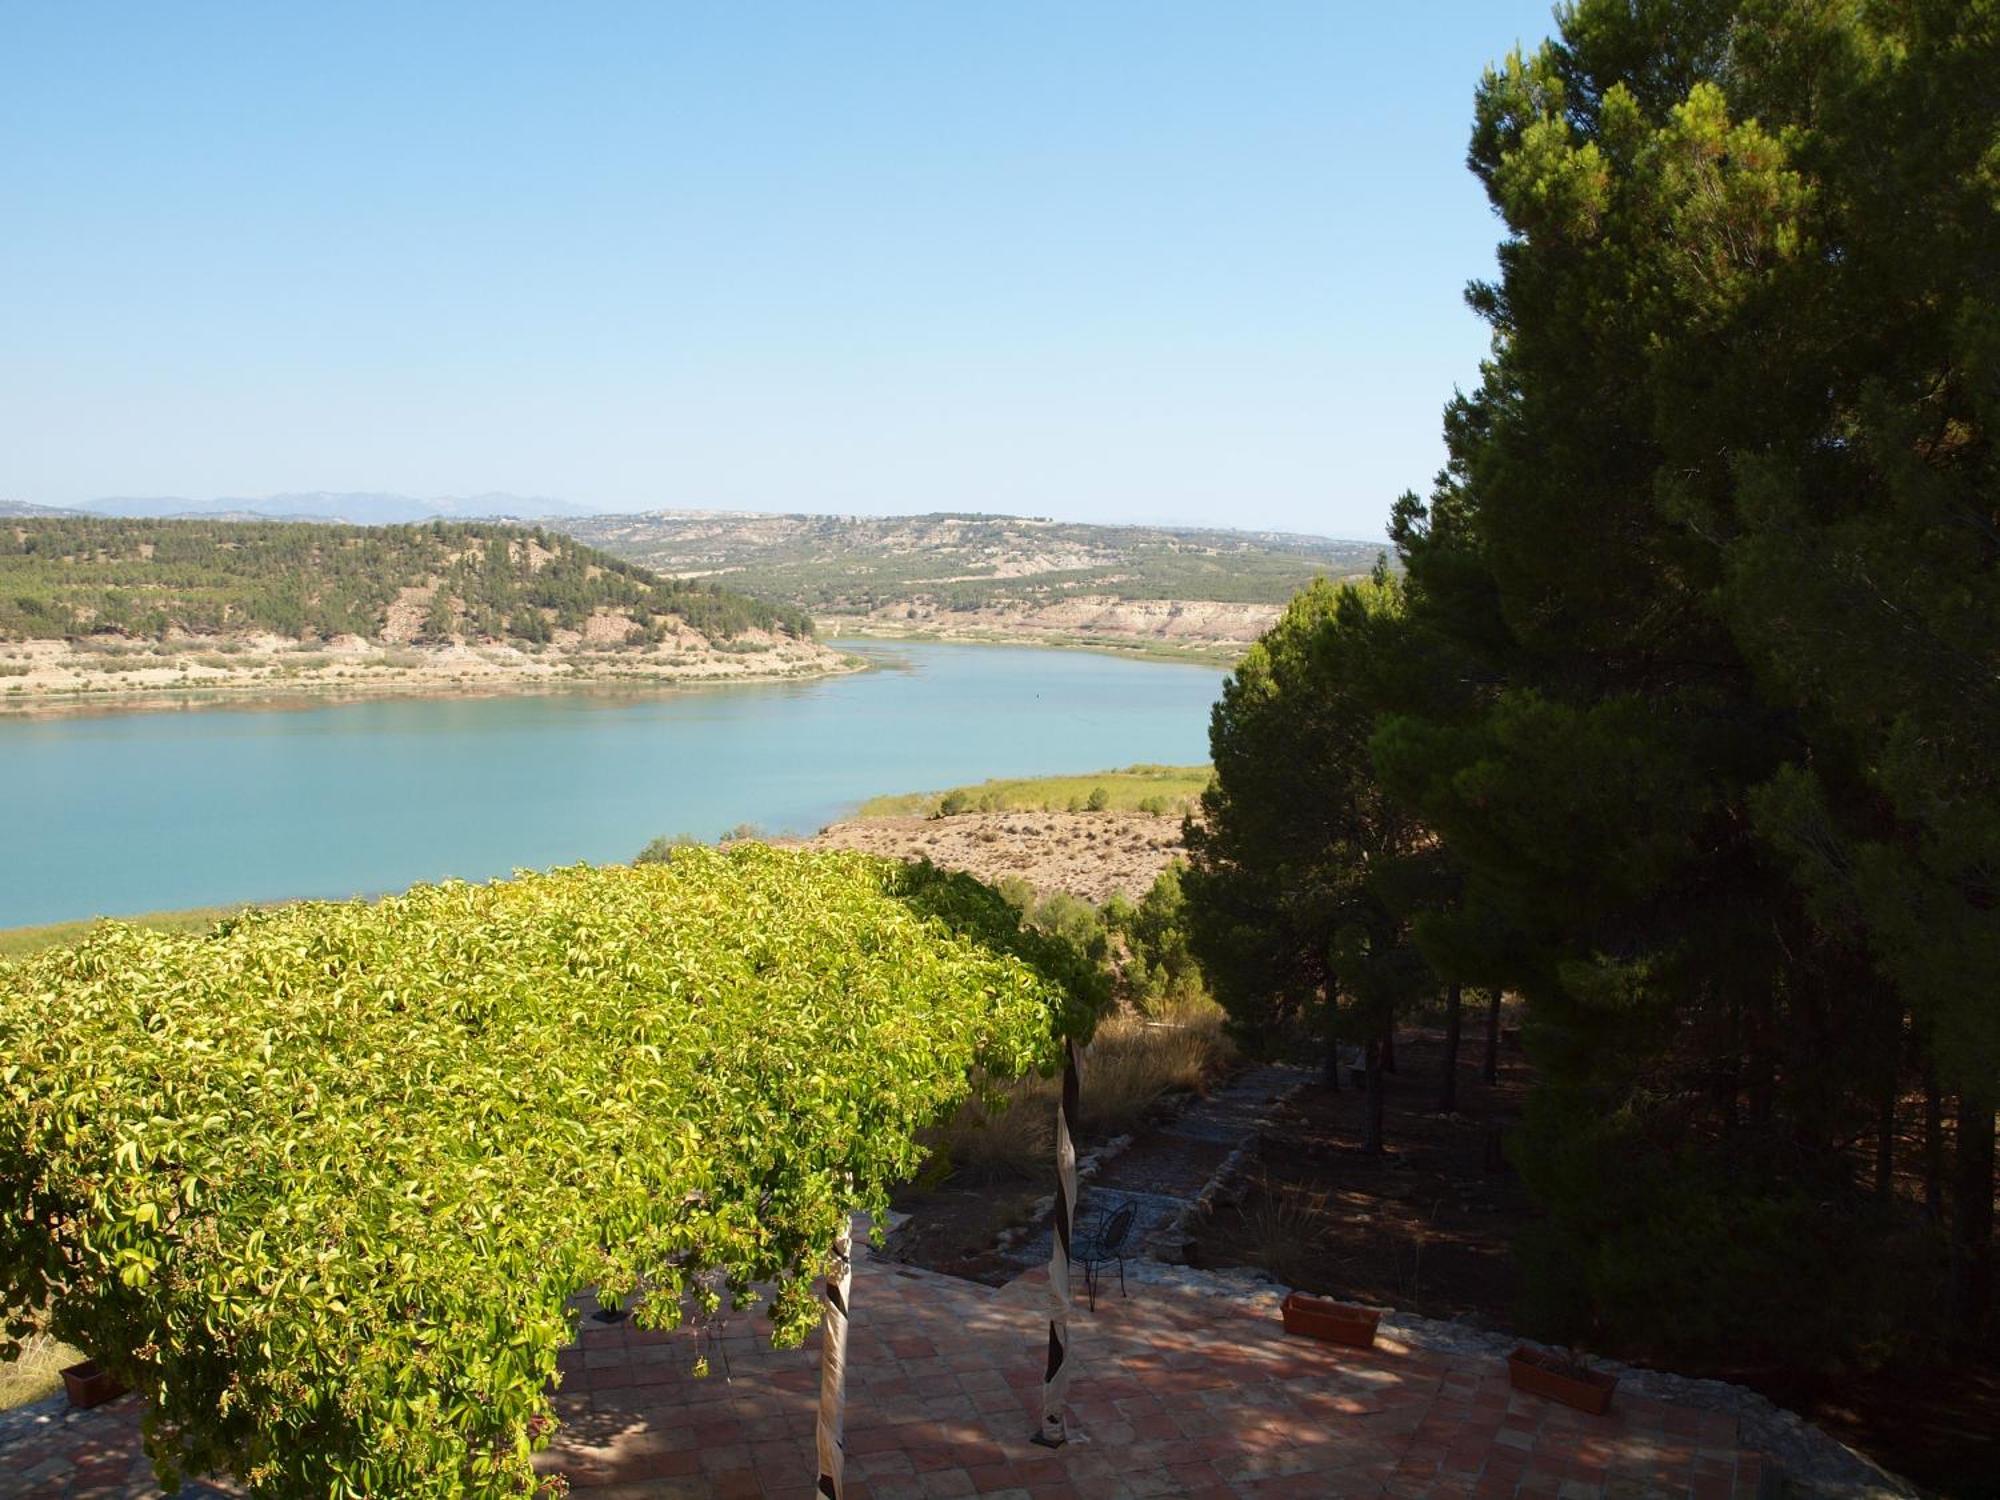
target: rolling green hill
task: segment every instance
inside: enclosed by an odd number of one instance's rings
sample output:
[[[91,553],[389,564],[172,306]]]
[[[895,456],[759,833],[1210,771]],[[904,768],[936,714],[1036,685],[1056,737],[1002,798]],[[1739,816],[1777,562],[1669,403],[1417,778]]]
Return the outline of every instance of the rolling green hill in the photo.
[[[266,633],[303,640],[351,635],[373,642],[466,640],[546,642],[559,630],[582,630],[606,616],[634,642],[656,639],[680,622],[713,642],[754,629],[810,637],[812,621],[799,607],[767,604],[709,581],[670,579],[545,529],[479,522],[379,527],[265,522],[18,517],[0,521],[0,641],[107,635],[155,636]]]

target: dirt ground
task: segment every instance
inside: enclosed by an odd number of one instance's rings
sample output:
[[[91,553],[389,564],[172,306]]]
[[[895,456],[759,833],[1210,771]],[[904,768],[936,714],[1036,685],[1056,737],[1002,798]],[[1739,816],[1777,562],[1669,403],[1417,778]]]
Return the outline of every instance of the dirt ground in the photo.
[[[940,818],[907,817],[860,820],[834,824],[806,842],[807,847],[853,849],[908,859],[926,857],[939,866],[969,872],[989,882],[1017,876],[1044,891],[1061,890],[1099,904],[1117,890],[1135,898],[1143,894],[1167,865],[1183,854],[1180,817],[1116,811],[1067,813],[1026,811],[995,813],[966,813]]]
[[[894,1200],[895,1210],[911,1215],[911,1221],[898,1238],[897,1259],[923,1268],[998,1288],[1020,1272],[1018,1266],[995,1248],[998,1237],[1005,1230],[1028,1223],[1038,1201],[1050,1191],[1048,1182],[946,1185],[926,1191],[913,1187],[904,1189]]]
[[[1498,1330],[1508,1329],[1519,1284],[1508,1244],[1536,1212],[1514,1174],[1486,1171],[1487,1129],[1516,1122],[1533,1076],[1522,1054],[1503,1049],[1497,1087],[1478,1081],[1484,1039],[1469,1022],[1459,1078],[1459,1113],[1435,1114],[1441,1038],[1409,1030],[1398,1039],[1400,1072],[1386,1079],[1386,1157],[1360,1154],[1363,1096],[1359,1089],[1307,1088],[1265,1140],[1259,1169],[1241,1205],[1218,1210],[1196,1240],[1201,1265],[1259,1265],[1290,1285],[1438,1317],[1456,1317]],[[2000,1497],[2000,1352],[1987,1359],[1955,1367],[1818,1378],[1767,1367],[1674,1368],[1744,1384],[1802,1415],[1890,1469],[1943,1496]]]
[[[1529,1087],[1530,1072],[1520,1052],[1503,1048],[1497,1085],[1480,1082],[1483,1035],[1469,1016],[1460,1061],[1458,1112],[1446,1116],[1435,1113],[1442,1041],[1434,1035],[1407,1030],[1398,1041],[1398,1072],[1385,1078],[1386,1154],[1372,1158],[1360,1152],[1364,1096],[1359,1088],[1308,1087],[1298,1095],[1262,1141],[1261,1157],[1240,1204],[1219,1209],[1196,1236],[1196,1256],[1202,1266],[1259,1265],[1293,1286],[1442,1318],[1463,1317],[1490,1327],[1504,1327],[1517,1290],[1508,1244],[1535,1212],[1514,1173],[1487,1171],[1488,1131],[1517,1121]]]

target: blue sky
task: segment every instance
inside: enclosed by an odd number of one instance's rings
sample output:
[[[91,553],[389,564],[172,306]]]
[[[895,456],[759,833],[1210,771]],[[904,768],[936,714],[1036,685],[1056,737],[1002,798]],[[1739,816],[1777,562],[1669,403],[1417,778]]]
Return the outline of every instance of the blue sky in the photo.
[[[1489,272],[1498,227],[1462,159],[1481,66],[1550,29],[1547,0],[1393,5],[935,0],[931,3],[122,5],[0,0],[0,496],[59,504],[108,495],[249,495],[307,489],[548,494],[605,509],[675,506],[883,513],[949,509],[1245,525],[1372,537],[1400,489],[1425,486],[1440,461],[1439,411],[1455,385],[1474,381],[1486,333],[1461,302],[1463,283]]]

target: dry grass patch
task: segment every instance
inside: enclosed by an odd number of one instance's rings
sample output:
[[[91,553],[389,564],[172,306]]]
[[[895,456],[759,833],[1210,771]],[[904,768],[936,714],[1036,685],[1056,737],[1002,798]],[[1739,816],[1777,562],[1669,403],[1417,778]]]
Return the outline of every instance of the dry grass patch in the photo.
[[[60,1370],[85,1358],[82,1353],[40,1331],[23,1340],[21,1352],[15,1359],[0,1364],[0,1411],[9,1410],[49,1395],[61,1388]]]
[[[933,1185],[946,1177],[973,1185],[1016,1180],[1037,1174],[1052,1160],[1055,1084],[1036,1078],[1013,1082],[962,1102],[952,1116],[921,1138],[931,1152],[931,1165],[924,1176]]]
[[[1081,1128],[1086,1137],[1097,1138],[1132,1132],[1163,1096],[1173,1092],[1205,1093],[1208,1082],[1234,1055],[1223,1033],[1221,1011],[1211,1004],[1181,1006],[1171,1013],[1146,1017],[1122,1015],[1107,1020],[1087,1051],[1081,1102]]]
[[[1104,1020],[1084,1055],[1079,1133],[1086,1144],[1133,1131],[1165,1096],[1178,1092],[1204,1093],[1209,1082],[1235,1055],[1223,1032],[1221,1010],[1208,1001],[1185,1003],[1150,1016],[1118,1014]],[[927,1137],[939,1178],[949,1174],[962,1181],[989,1183],[1045,1176],[1052,1158],[1058,1080],[1033,1078],[1004,1085],[982,1099],[975,1095]]]
[[[1260,1177],[1241,1209],[1243,1240],[1255,1251],[1256,1261],[1283,1284],[1316,1292],[1339,1290],[1329,1284],[1329,1257],[1338,1262],[1333,1245],[1334,1213],[1329,1192],[1291,1183],[1275,1182],[1267,1176]]]

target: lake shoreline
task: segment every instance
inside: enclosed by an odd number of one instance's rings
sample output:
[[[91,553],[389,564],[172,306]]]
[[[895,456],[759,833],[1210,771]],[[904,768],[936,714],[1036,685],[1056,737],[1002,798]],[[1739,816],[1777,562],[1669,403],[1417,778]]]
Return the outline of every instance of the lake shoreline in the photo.
[[[0,719],[44,719],[220,708],[296,709],[383,699],[471,699],[582,690],[622,690],[771,684],[834,678],[878,667],[840,644],[981,646],[1083,653],[1156,664],[1233,667],[1250,642],[1223,638],[1070,633],[1016,624],[994,628],[905,625],[873,617],[833,616],[827,640],[790,641],[759,632],[750,649],[681,647],[673,652],[635,652],[626,660],[608,661],[599,653],[563,651],[541,657],[510,647],[391,647],[342,642],[310,648],[265,637],[244,648],[244,661],[225,664],[188,639],[157,659],[120,653],[108,665],[97,650],[51,639],[0,643]],[[25,675],[6,671],[25,663]]]
[[[300,709],[383,699],[470,699],[581,691],[611,692],[774,684],[829,679],[869,670],[876,664],[818,642],[803,642],[751,652],[709,652],[694,660],[642,658],[617,665],[589,665],[570,659],[524,659],[526,665],[483,659],[476,670],[461,661],[429,663],[406,667],[371,666],[365,661],[330,660],[290,676],[206,675],[179,681],[152,680],[127,686],[105,681],[79,687],[13,684],[0,688],[0,719],[43,719],[219,708]]]
[[[1254,642],[1219,638],[1187,638],[1178,641],[1153,637],[1080,634],[1001,628],[989,631],[972,628],[942,630],[927,626],[899,626],[872,618],[833,616],[826,622],[839,628],[835,638],[887,643],[902,642],[959,646],[990,646],[1087,652],[1129,660],[1200,666],[1234,667]]]
[[[863,646],[936,645],[1049,650],[1168,665],[1234,667],[1248,643],[1217,639],[1165,640],[1062,635],[1032,631],[942,631],[921,627],[901,628],[874,620],[836,617],[826,622],[837,630],[827,640],[795,643],[818,652],[772,648],[754,653],[710,652],[696,661],[635,659],[632,665],[593,668],[563,659],[541,671],[542,661],[470,673],[439,666],[373,669],[400,674],[358,678],[331,673],[370,670],[363,662],[332,662],[329,671],[277,678],[203,676],[186,682],[155,680],[127,687],[103,680],[79,688],[0,682],[0,720],[57,718],[223,708],[252,708],[281,711],[385,699],[471,699],[536,695],[571,691],[644,692],[667,688],[726,687],[820,680],[880,669],[881,664],[842,649],[842,642]],[[763,671],[751,665],[773,649],[784,657],[783,666]]]

